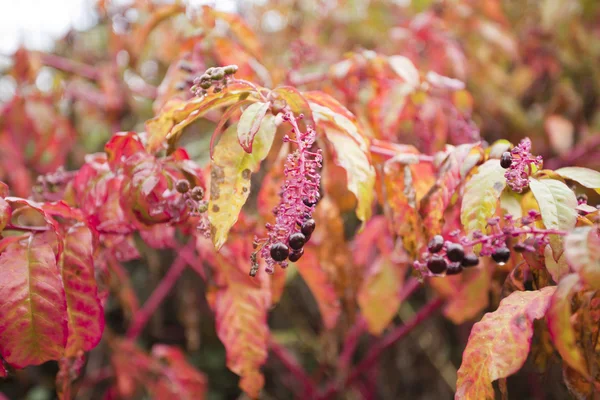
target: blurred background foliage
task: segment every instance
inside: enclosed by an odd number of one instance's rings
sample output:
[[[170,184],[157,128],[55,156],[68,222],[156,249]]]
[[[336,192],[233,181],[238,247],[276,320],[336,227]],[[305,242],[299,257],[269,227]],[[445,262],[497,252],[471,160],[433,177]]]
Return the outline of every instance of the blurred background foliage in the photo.
[[[430,154],[439,148],[423,148],[419,124],[392,125],[391,129],[379,129],[371,114],[374,107],[384,107],[388,115],[406,113],[404,97],[360,82],[377,78],[377,71],[361,69],[361,62],[377,54],[407,56],[423,74],[429,71],[465,82],[464,98],[452,99],[453,108],[473,119],[483,139],[490,142],[503,138],[515,143],[526,135],[532,138],[534,151],[543,156],[549,169],[574,164],[598,169],[600,161],[600,2],[593,0],[370,0],[299,0],[237,1],[237,12],[248,25],[233,17],[183,5],[139,0],[124,2],[99,1],[96,6],[98,24],[84,31],[69,31],[48,53],[20,48],[0,74],[0,179],[9,183],[15,195],[27,197],[39,174],[49,174],[64,165],[67,170],[79,168],[87,154],[100,151],[113,132],[127,130],[144,131],[144,125],[171,96],[188,97],[191,79],[208,67],[232,63],[240,65],[240,76],[270,87],[285,84],[328,91],[342,101],[364,122],[372,136],[416,145]],[[386,353],[379,366],[379,398],[444,399],[452,397],[457,367],[472,321],[456,326],[439,317],[416,329],[409,338]],[[211,400],[238,397],[237,377],[226,369],[224,349],[216,336],[212,317],[205,299],[202,280],[191,273],[180,281],[142,338],[149,345],[158,342],[186,346],[190,361],[209,376]],[[282,343],[294,347],[315,376],[328,376],[334,364],[339,331],[322,333],[316,305],[304,283],[291,275],[280,303],[270,317],[269,326]],[[107,307],[108,325],[114,333],[123,333],[130,312],[147,297],[172,260],[172,255],[146,248],[143,262],[130,262],[114,289],[117,294]],[[49,363],[37,368],[29,368],[0,383],[0,389],[8,398],[53,399],[56,364]],[[508,380],[513,398],[568,398],[557,378],[540,382],[531,365]],[[206,161],[206,143],[215,124],[205,120],[191,127],[185,145],[197,161]],[[266,366],[265,398],[282,399],[291,397],[281,375],[269,373],[282,367],[272,359]],[[443,116],[421,116],[434,132],[448,131]],[[404,304],[396,320],[408,319],[419,304],[418,298]],[[88,365],[104,364],[105,342],[91,353]],[[80,391],[79,399],[101,398],[101,391]],[[357,357],[370,345],[367,337],[361,342]],[[344,69],[344,84],[335,80]]]

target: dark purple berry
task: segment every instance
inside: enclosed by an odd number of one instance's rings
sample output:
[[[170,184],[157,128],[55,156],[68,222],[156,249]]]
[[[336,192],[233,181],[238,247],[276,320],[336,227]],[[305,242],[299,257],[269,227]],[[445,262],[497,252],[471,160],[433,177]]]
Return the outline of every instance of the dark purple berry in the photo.
[[[297,232],[290,235],[289,239],[289,243],[290,247],[294,250],[298,250],[302,249],[302,248],[306,242],[306,236],[299,232]]]
[[[307,207],[311,207],[317,204],[318,200],[318,198],[317,197],[316,201],[312,202],[307,198],[303,198],[303,202]]]
[[[289,256],[289,260],[292,262],[296,262],[297,261],[301,258],[304,253],[304,249],[302,248],[299,250],[295,250],[291,252]]]
[[[428,244],[428,251],[431,253],[436,253],[440,251],[443,247],[444,243],[444,238],[440,235],[435,235],[430,241]]]
[[[311,236],[311,235],[314,231],[315,230],[316,224],[314,219],[310,218],[303,223],[301,227],[301,231],[307,238]]]
[[[187,193],[190,189],[190,185],[188,181],[183,179],[176,181],[176,189],[180,194]]]
[[[478,265],[479,263],[479,258],[476,254],[472,253],[467,253],[464,257],[461,263],[462,267],[473,267]]]
[[[448,259],[453,262],[460,262],[463,260],[464,256],[464,250],[463,246],[457,243],[449,243],[447,247],[446,252]]]
[[[433,273],[436,274],[440,274],[447,270],[447,261],[442,257],[437,255],[433,255],[428,261],[427,264],[428,269]]]
[[[272,245],[271,244],[270,253],[271,256],[275,261],[279,262],[283,261],[288,257],[289,253],[289,249],[287,245],[281,242],[278,242]]]
[[[526,251],[526,245],[523,243],[516,243],[513,247],[514,250],[519,253]]]
[[[504,152],[501,157],[500,162],[501,167],[505,169],[509,168],[511,166],[512,162],[512,156],[510,152]]]
[[[460,274],[462,272],[463,268],[460,263],[453,263],[449,265],[446,271],[446,274],[447,276]]]
[[[501,248],[497,248],[492,254],[492,258],[495,262],[500,264],[504,264],[509,260],[510,256],[510,251],[507,247],[503,247]]]

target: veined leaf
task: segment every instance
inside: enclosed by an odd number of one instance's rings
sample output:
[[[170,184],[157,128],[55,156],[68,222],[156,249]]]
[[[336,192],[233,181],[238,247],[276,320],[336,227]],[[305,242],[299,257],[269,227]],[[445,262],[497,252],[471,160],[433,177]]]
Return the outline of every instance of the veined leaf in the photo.
[[[61,273],[66,295],[69,332],[65,357],[75,357],[80,350],[88,351],[94,348],[101,339],[104,327],[104,312],[98,296],[98,290],[95,278],[94,263],[94,246],[92,233],[89,228],[81,223],[70,228],[65,237],[65,243],[61,263]]]
[[[67,342],[67,315],[65,295],[53,249],[49,244],[36,242],[33,236],[22,242],[10,243],[0,257],[0,329],[0,353],[7,362],[18,368],[22,368],[31,365],[38,365],[49,360],[56,360],[63,356]]]
[[[220,249],[225,242],[229,231],[238,219],[239,212],[249,196],[251,173],[257,171],[261,162],[267,155],[273,142],[276,130],[273,115],[265,116],[259,130],[255,136],[253,153],[249,154],[239,145],[237,137],[237,125],[231,125],[224,133],[215,148],[214,155],[211,165],[210,199],[208,213],[208,218],[211,224],[212,239],[216,248]]]
[[[545,266],[555,282],[559,282],[563,276],[569,273],[569,267],[567,262],[565,253],[563,252],[556,260],[554,257],[552,247],[551,245],[546,245],[544,249],[544,254]]]
[[[374,263],[368,275],[363,282],[358,293],[358,303],[362,313],[367,323],[368,331],[374,335],[380,335],[393,319],[397,312],[401,302],[399,296],[404,280],[404,275],[402,270],[398,266],[394,265],[388,257],[384,256],[380,256]]]
[[[569,187],[560,181],[552,179],[530,179],[530,188],[539,206],[543,222],[547,229],[567,230],[568,231],[574,228],[577,222],[577,200],[575,195]],[[562,253],[563,249],[561,237],[556,235],[550,235],[550,244],[552,247],[554,258],[557,259]]]
[[[474,400],[491,400],[495,398],[492,382],[498,379],[507,377],[519,370],[526,360],[530,349],[533,332],[533,320],[543,318],[549,306],[550,299],[557,287],[546,287],[536,291],[514,292],[501,301],[497,310],[484,316],[481,321],[473,326],[467,345],[463,354],[463,360],[457,376],[457,387],[455,399]]]
[[[299,273],[307,284],[316,300],[325,328],[329,329],[333,328],[336,324],[341,311],[341,306],[333,285],[329,280],[327,275],[323,269],[315,252],[307,248],[305,253],[301,259],[297,262]]]
[[[500,197],[506,185],[506,180],[504,176],[505,171],[500,165],[499,159],[491,159],[478,167],[477,171],[469,180],[466,184],[461,207],[461,221],[466,233],[470,235],[475,231],[485,232],[487,224],[487,220],[495,215]]]
[[[202,97],[197,97],[187,101],[176,100],[167,102],[161,111],[155,118],[151,119],[146,122],[146,129],[149,136],[146,148],[151,153],[157,151],[162,145],[165,140],[174,141],[186,126],[205,115],[209,111],[220,107],[224,107],[245,99],[249,97],[254,93],[254,89],[242,84],[231,84],[221,92],[217,93],[210,93]]]
[[[465,144],[456,147],[449,153],[443,162],[439,172],[437,181],[426,196],[421,200],[420,209],[427,235],[432,236],[441,232],[444,222],[444,212],[451,202],[452,196],[465,179],[468,174],[482,157],[482,153],[480,145],[476,144]]]
[[[590,285],[595,289],[600,289],[600,237],[596,228],[589,226],[576,228],[568,234],[565,240],[565,254],[568,262],[574,271],[578,272],[584,282]]]
[[[580,277],[576,274],[571,274],[561,279],[556,290],[551,299],[549,307],[546,315],[548,326],[554,345],[565,362],[570,366],[585,376],[589,375],[587,370],[586,361],[576,341],[576,334],[570,319],[572,314],[571,307],[571,300],[580,283]]]
[[[600,193],[600,172],[588,168],[578,167],[565,167],[554,171],[563,178],[575,181],[585,187],[593,189]]]
[[[269,109],[269,103],[258,102],[250,105],[245,109],[241,116],[237,126],[237,133],[239,142],[243,149],[248,153],[252,153],[252,146],[254,138],[258,131],[265,116]]]
[[[263,273],[259,282],[250,278],[246,272],[241,270],[235,262],[242,259],[241,255],[231,262],[222,254],[218,254],[219,276],[225,286],[216,293],[214,304],[217,335],[225,347],[227,356],[227,365],[230,370],[240,376],[240,388],[252,398],[257,398],[264,384],[264,377],[260,371],[267,358],[267,345],[269,333],[267,322],[267,313],[271,303],[269,287],[263,283],[268,282],[268,278]]]
[[[291,86],[281,86],[273,90],[272,93],[286,102],[287,106],[291,109],[294,114],[304,114],[304,120],[313,125],[315,124],[310,106],[306,98],[295,88]]]

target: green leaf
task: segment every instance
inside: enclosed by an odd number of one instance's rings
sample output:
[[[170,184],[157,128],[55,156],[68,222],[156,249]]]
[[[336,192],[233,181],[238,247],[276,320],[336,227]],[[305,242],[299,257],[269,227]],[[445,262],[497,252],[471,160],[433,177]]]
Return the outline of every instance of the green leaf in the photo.
[[[580,348],[578,348],[575,330],[571,322],[572,311],[571,310],[571,301],[573,296],[580,286],[580,277],[576,274],[571,274],[564,277],[560,282],[554,294],[551,299],[548,311],[546,315],[549,331],[556,349],[567,364],[585,376],[589,375],[587,370],[586,361]]]
[[[560,181],[552,179],[545,179],[539,180],[534,178],[530,180],[530,188],[539,206],[543,222],[547,229],[565,230],[569,231],[574,228],[577,222],[577,200],[573,191],[566,185]],[[550,242],[555,260],[559,258],[563,251],[562,238],[556,235],[550,235]]]
[[[568,234],[565,240],[565,254],[568,262],[575,272],[579,273],[583,281],[591,286],[595,289],[600,289],[600,237],[596,227],[587,226],[585,227],[578,227]]]
[[[10,243],[0,256],[0,328],[0,353],[7,362],[18,368],[41,364],[47,361],[61,358],[64,354],[68,331],[65,294],[56,260],[55,252],[49,244],[37,241],[31,236],[23,241]]]
[[[269,103],[258,102],[250,105],[243,112],[238,123],[237,130],[238,139],[241,146],[248,153],[252,153],[253,142],[254,138],[258,131],[265,116],[269,109]]]
[[[249,154],[245,152],[238,142],[236,124],[230,126],[224,133],[215,148],[211,168],[210,198],[208,212],[208,216],[211,226],[212,239],[216,248],[220,249],[226,241],[229,231],[237,220],[238,216],[250,193],[250,180],[252,172],[257,172],[261,161],[267,156],[273,142],[276,131],[276,127],[273,116],[269,114],[265,116],[254,139],[253,152]]]
[[[514,292],[502,300],[497,310],[491,313],[485,314],[481,320],[473,326],[463,356],[461,366],[457,373],[457,383],[455,399],[482,400],[491,400],[495,398],[492,382],[498,379],[505,378],[518,371],[526,361],[530,349],[533,332],[533,321],[544,317],[548,307],[550,299],[557,287],[546,287],[540,290],[520,292]]]
[[[506,185],[506,180],[504,176],[505,171],[500,165],[499,159],[491,159],[478,167],[477,171],[466,184],[461,209],[461,222],[467,234],[471,234],[475,231],[485,232],[487,224],[487,220],[495,215],[500,197]]]
[[[588,168],[578,167],[564,167],[566,168],[561,168],[555,171],[558,174],[563,178],[575,181],[585,187],[593,189],[600,193],[600,172]]]

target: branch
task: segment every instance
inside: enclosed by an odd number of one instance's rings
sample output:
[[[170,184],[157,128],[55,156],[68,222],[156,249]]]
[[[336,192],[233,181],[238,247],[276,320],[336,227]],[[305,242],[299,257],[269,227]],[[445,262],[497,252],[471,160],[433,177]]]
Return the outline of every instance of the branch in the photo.
[[[133,339],[137,338],[154,312],[159,306],[174,286],[178,279],[185,269],[187,265],[185,258],[179,254],[171,266],[166,274],[139,311],[135,315],[126,335],[128,338]],[[187,248],[190,244],[194,245],[194,241],[191,241],[184,247]]]
[[[416,314],[413,319],[409,321],[405,324],[397,327],[380,341],[374,345],[360,363],[351,371],[347,377],[340,382],[334,382],[317,398],[321,400],[328,400],[335,397],[338,391],[353,384],[360,376],[366,373],[378,360],[382,352],[410,333],[414,328],[434,314],[444,304],[444,300],[438,297],[431,300]]]
[[[302,367],[287,350],[286,348],[279,344],[270,337],[269,341],[271,353],[280,360],[280,361],[290,372],[303,387],[303,396],[306,398],[313,398],[316,392],[316,388],[310,376],[306,374]]]

